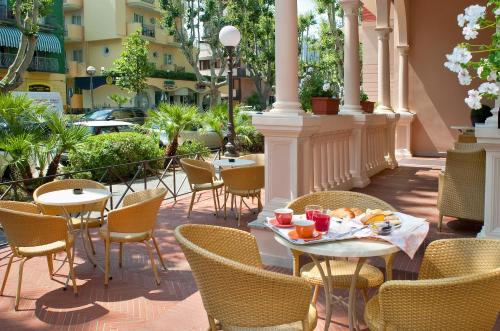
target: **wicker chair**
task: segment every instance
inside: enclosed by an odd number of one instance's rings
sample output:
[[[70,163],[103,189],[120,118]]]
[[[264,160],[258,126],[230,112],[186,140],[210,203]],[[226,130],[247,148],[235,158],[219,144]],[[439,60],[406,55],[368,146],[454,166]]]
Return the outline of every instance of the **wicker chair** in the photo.
[[[65,216],[65,210],[61,207],[45,205],[38,201],[38,197],[42,194],[58,190],[80,188],[87,189],[85,188],[98,189],[107,189],[106,186],[92,180],[80,179],[67,179],[50,182],[42,185],[35,190],[33,194],[34,201],[40,208],[43,214],[48,215],[54,215]],[[95,204],[85,206],[85,212],[91,211],[100,213],[100,217],[92,217],[88,219],[87,226],[87,234],[93,254],[95,254],[95,249],[91,238],[89,229],[100,227],[104,221],[104,213],[107,201],[103,201]],[[82,217],[72,217],[71,220],[73,228],[82,230]],[[66,207],[65,209],[68,214],[78,214],[82,213],[82,208],[78,206],[73,207]]]
[[[257,154],[250,154],[244,155],[239,157],[239,159],[256,161],[255,162],[255,165],[258,165],[265,166],[265,154],[261,153]]]
[[[249,166],[247,167],[229,168],[221,170],[221,176],[224,182],[225,191],[224,194],[224,218],[227,219],[227,201],[230,195],[240,197],[239,211],[237,217],[239,227],[241,218],[243,201],[244,198],[257,198],[258,202],[258,211],[262,210],[261,195],[261,191],[264,186],[264,166]]]
[[[360,193],[348,191],[325,191],[323,192],[317,192],[302,196],[289,203],[287,207],[293,210],[295,214],[304,214],[306,205],[319,205],[326,209],[332,210],[344,207],[366,209],[378,209],[395,211],[395,208],[386,202],[375,197]],[[331,274],[333,278],[332,287],[337,288],[349,288],[356,268],[356,262],[339,260],[335,260],[330,263]],[[307,264],[299,269],[299,262],[300,252],[292,250],[294,258],[293,267],[293,274],[302,276],[315,286],[313,302],[316,302],[318,296],[319,288],[323,283],[320,272],[313,262]],[[379,269],[369,264],[364,264],[360,271],[357,283],[357,288],[361,290],[366,303],[368,298],[366,289],[380,286],[384,280],[384,276]],[[385,257],[386,265],[386,279],[392,279],[392,265],[394,254]],[[326,271],[326,265],[324,262],[321,267]]]
[[[365,311],[365,320],[371,330],[492,330],[500,308],[500,240],[460,239],[436,240],[427,247],[417,281],[389,281],[382,285],[378,295],[372,298],[367,305]]]
[[[77,295],[77,288],[73,266],[73,257],[71,251],[73,244],[73,238],[72,234],[68,233],[67,220],[59,216],[41,215],[36,205],[19,202],[2,202],[0,205],[0,220],[12,251],[5,273],[0,293],[2,296],[4,291],[14,257],[21,258],[15,304],[15,310],[18,310],[19,305],[23,271],[25,262],[33,257],[46,256],[49,268],[50,277],[52,278],[53,274],[52,254],[60,252],[66,252],[69,263],[70,274],[72,282],[74,294]]]
[[[455,150],[460,150],[473,151],[484,150],[484,148],[481,144],[473,143],[465,143],[455,142],[454,147]]]
[[[192,193],[191,201],[188,212],[188,216],[189,218],[193,207],[195,198],[197,192],[211,190],[213,196],[215,212],[214,215],[217,215],[220,208],[218,189],[223,187],[223,181],[215,179],[215,169],[212,164],[201,160],[185,159],[180,160],[182,166],[187,176]]]
[[[484,217],[485,174],[486,154],[484,150],[473,151],[459,150],[451,150],[447,152],[446,166],[445,171],[439,174],[438,200],[437,205],[439,212],[439,219],[438,230],[441,231],[442,227],[443,216],[448,216],[477,221],[483,221]]]
[[[263,270],[256,239],[249,233],[235,229],[205,225],[186,225],[176,227],[175,235],[191,267],[207,313],[211,331],[217,330],[216,319],[222,326],[223,330],[268,330],[314,330],[317,320],[317,315],[314,306],[310,304],[311,294],[311,286],[304,280],[299,278]]]
[[[460,134],[458,137],[458,142],[461,143],[477,143],[477,139],[474,135],[470,134]]]
[[[120,244],[119,257],[119,266],[122,267],[123,255],[123,243],[141,242],[144,243],[147,249],[156,282],[159,286],[160,280],[153,255],[151,246],[147,243],[151,239],[164,269],[167,270],[154,235],[154,230],[159,209],[162,202],[167,192],[166,188],[157,188],[133,193],[126,195],[123,201],[123,207],[109,212],[107,224],[99,229],[99,235],[105,242],[105,275],[104,282],[106,287],[108,285],[110,264],[110,247],[112,242],[116,242]]]

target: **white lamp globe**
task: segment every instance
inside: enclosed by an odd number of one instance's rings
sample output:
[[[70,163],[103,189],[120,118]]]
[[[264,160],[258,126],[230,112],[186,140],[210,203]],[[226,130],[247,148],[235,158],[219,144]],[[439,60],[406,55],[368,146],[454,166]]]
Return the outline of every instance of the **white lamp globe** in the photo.
[[[93,66],[88,66],[86,70],[86,71],[88,75],[93,76],[96,72],[96,68]]]
[[[226,47],[236,47],[239,43],[241,39],[241,35],[239,30],[235,27],[230,25],[222,28],[219,33],[219,39],[222,44]]]

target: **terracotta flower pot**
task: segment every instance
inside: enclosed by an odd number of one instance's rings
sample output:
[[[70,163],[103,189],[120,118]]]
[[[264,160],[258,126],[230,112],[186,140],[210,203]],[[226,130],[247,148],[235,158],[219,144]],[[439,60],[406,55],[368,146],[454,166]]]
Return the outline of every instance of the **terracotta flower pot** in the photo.
[[[338,114],[340,101],[337,99],[333,99],[329,97],[312,97],[311,100],[313,113],[317,115],[333,115]]]
[[[374,112],[375,102],[367,101],[361,101],[360,103],[362,108],[365,113],[372,113]]]

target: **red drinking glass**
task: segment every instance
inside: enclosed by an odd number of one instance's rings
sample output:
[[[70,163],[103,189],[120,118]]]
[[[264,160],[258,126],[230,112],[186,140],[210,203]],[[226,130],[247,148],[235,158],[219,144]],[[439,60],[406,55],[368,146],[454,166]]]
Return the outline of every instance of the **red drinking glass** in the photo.
[[[306,219],[309,220],[313,220],[313,217],[314,213],[319,212],[321,213],[322,211],[322,207],[318,205],[307,205],[305,208]]]
[[[330,224],[330,215],[321,212],[317,212],[313,214],[313,220],[315,223],[315,227],[316,231],[325,233],[328,232]]]

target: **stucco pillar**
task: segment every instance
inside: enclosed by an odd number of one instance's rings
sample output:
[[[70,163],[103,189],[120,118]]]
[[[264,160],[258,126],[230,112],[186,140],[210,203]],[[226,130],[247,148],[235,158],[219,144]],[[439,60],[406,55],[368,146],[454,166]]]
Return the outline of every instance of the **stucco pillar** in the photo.
[[[378,27],[374,30],[376,30],[378,34],[378,105],[375,111],[378,113],[392,113],[393,111],[391,105],[390,80],[390,68],[389,45],[389,36],[393,28],[387,27]]]
[[[299,102],[298,93],[298,51],[297,2],[286,0],[276,0],[275,4],[276,8],[275,21],[275,34],[276,38],[275,45],[276,71],[276,101],[273,105],[271,112],[291,114],[304,114]]]
[[[363,112],[360,103],[360,69],[359,46],[359,42],[358,13],[360,5],[360,0],[341,0],[341,4],[344,11],[344,81],[344,104],[340,110],[340,114],[362,114]]]
[[[398,112],[409,112],[408,102],[409,86],[408,88],[409,72],[408,57],[409,45],[401,45],[397,47],[399,59],[398,74]]]

